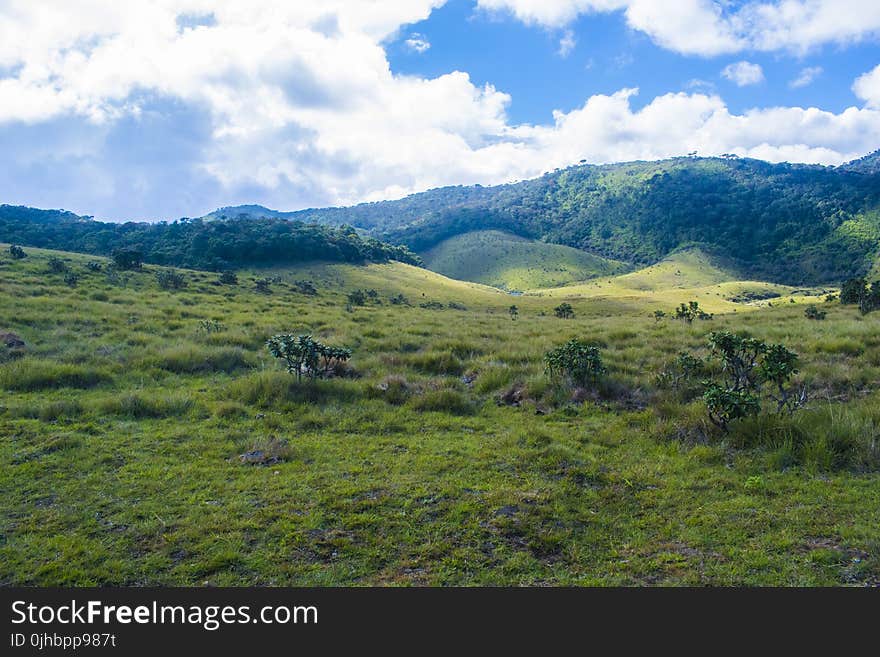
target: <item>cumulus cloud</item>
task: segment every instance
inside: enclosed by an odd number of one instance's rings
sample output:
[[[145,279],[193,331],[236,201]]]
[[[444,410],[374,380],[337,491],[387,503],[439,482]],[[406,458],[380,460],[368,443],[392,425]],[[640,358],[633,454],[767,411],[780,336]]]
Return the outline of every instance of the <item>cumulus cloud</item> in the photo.
[[[855,89],[867,106],[832,114],[816,109],[776,108],[732,114],[718,95],[697,92],[661,95],[634,110],[635,88],[593,96],[571,112],[555,112],[545,125],[515,124],[506,115],[511,96],[489,84],[476,85],[466,72],[454,71],[432,78],[393,74],[382,44],[399,37],[401,29],[427,17],[443,0],[330,0],[320,3],[292,3],[285,0],[158,0],[121,4],[110,0],[30,2],[6,2],[0,12],[0,137],[4,147],[4,166],[0,168],[1,201],[64,208],[108,218],[167,218],[204,213],[218,206],[252,201],[285,209],[395,197],[445,184],[498,183],[528,177],[585,159],[595,163],[676,155],[695,150],[707,155],[731,152],[774,160],[841,163],[880,144],[880,99],[877,70],[860,78]],[[553,2],[535,2],[536,11]]]
[[[418,33],[414,33],[403,43],[412,51],[421,54],[427,51],[431,46],[430,42],[422,35]]]
[[[725,78],[733,82],[740,87],[752,85],[762,82],[764,79],[763,71],[760,65],[751,63],[746,61],[740,61],[727,66],[722,70],[721,75]]]
[[[657,44],[680,53],[710,56],[752,49],[766,51],[784,50],[802,52],[827,43],[850,43],[877,37],[880,32],[880,3],[872,0],[750,0],[740,3],[704,0],[669,0],[663,3],[652,0],[478,0],[478,5],[488,11],[504,11],[527,23],[553,27],[565,26],[582,14],[623,11],[629,26],[650,36]]]
[[[804,68],[799,72],[798,76],[789,83],[790,88],[800,88],[808,86],[823,73],[823,68],[818,66],[814,67],[808,67]]]
[[[880,109],[880,64],[877,67],[857,78],[853,86],[853,91],[860,99],[864,100],[868,107]]]

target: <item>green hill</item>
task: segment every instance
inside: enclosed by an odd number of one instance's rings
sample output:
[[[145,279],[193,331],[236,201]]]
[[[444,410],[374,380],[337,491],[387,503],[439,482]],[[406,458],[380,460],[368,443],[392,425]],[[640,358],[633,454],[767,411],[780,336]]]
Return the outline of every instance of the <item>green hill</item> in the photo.
[[[626,268],[624,264],[569,247],[531,240],[501,231],[488,230],[470,232],[447,239],[421,255],[428,268],[451,278],[479,282],[503,289],[514,290],[542,287],[553,287],[605,275],[618,274]]]

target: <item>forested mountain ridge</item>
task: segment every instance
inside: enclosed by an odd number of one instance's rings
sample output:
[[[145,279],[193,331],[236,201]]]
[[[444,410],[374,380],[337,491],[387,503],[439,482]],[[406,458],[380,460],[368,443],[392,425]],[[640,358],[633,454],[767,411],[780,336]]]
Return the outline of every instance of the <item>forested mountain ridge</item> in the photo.
[[[389,245],[372,238],[359,236],[351,227],[333,227],[273,218],[259,218],[247,221],[186,219],[173,222],[146,223],[140,222],[116,223],[100,222],[68,212],[2,205],[0,209],[0,242],[102,255],[109,255],[120,249],[137,251],[149,263],[216,270],[252,265],[280,265],[314,261],[358,263],[395,260],[411,264],[421,264],[420,258],[404,247]]]
[[[528,181],[492,187],[447,187],[416,194],[400,200],[289,213],[292,218],[334,224],[351,224],[389,242],[402,243],[417,251],[425,251],[447,238],[474,230],[501,229],[525,237],[571,246],[605,257],[641,264],[654,263],[676,248],[694,243],[713,255],[727,259],[746,275],[792,284],[833,282],[869,271],[880,250],[880,154],[875,153],[840,167],[791,164],[773,164],[753,159],[684,157],[652,162],[575,166]]]

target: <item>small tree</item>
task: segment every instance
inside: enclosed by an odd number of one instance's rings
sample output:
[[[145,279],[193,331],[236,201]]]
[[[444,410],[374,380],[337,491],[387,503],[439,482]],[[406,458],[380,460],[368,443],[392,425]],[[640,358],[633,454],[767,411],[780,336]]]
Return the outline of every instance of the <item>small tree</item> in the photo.
[[[683,303],[675,310],[675,319],[681,320],[691,324],[695,319],[704,320],[709,320],[713,318],[713,315],[707,313],[700,309],[698,301],[690,301],[688,304]]]
[[[133,249],[118,249],[113,251],[112,256],[115,266],[120,270],[136,270],[141,268],[143,263],[143,257],[141,252]]]
[[[350,349],[325,345],[315,340],[309,335],[299,335],[281,334],[271,337],[267,342],[267,347],[270,353],[275,357],[285,361],[288,372],[297,375],[297,380],[301,381],[304,374],[313,381],[317,378],[322,378],[333,371],[340,364],[349,360],[352,353]]]
[[[72,272],[67,272],[64,277],[64,283],[70,287],[76,287],[79,281],[79,277],[76,273]]]
[[[518,316],[519,312],[518,307],[515,305],[511,305],[508,310],[508,312],[512,320],[516,320]]]
[[[260,293],[265,294],[271,294],[271,278],[260,278],[255,281],[255,290]]]
[[[805,385],[799,388],[789,386],[789,382],[793,376],[798,373],[799,356],[790,351],[782,344],[770,344],[764,350],[762,360],[759,367],[759,372],[762,379],[773,387],[774,391],[769,393],[769,397],[777,402],[777,414],[786,411],[790,414],[807,402],[807,390]]]
[[[577,339],[571,339],[567,343],[548,352],[544,358],[547,373],[550,378],[558,380],[568,380],[569,383],[580,386],[588,386],[595,385],[606,371],[602,361],[599,347],[581,341]]]
[[[353,306],[362,306],[366,304],[367,300],[367,296],[365,292],[359,289],[358,289],[351,292],[347,295],[348,303]]]
[[[221,273],[218,279],[218,282],[223,285],[238,285],[238,278],[235,272],[230,270],[226,270]]]
[[[557,318],[561,318],[566,319],[574,318],[575,314],[572,306],[568,302],[563,302],[554,309],[554,313]]]
[[[660,310],[655,310],[653,314],[653,318],[658,322],[662,320],[666,317],[666,313],[664,311]]]
[[[16,260],[26,258],[26,253],[20,246],[16,245],[11,245],[9,248],[9,252],[11,257]]]
[[[409,299],[401,293],[391,297],[389,300],[392,305],[404,305],[409,306],[411,305]]]
[[[96,261],[89,261],[86,265],[87,269],[92,272],[98,272],[102,271],[103,267],[103,263]]]

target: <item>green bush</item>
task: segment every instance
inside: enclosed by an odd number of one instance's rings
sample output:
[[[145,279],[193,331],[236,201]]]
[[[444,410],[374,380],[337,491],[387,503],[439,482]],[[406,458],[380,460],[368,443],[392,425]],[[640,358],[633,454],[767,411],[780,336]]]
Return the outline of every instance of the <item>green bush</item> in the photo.
[[[22,259],[26,257],[25,251],[19,246],[14,244],[9,247],[9,251],[10,255],[13,259]]]
[[[267,348],[274,357],[285,360],[288,373],[295,373],[299,382],[304,374],[312,381],[318,378],[324,378],[335,373],[339,366],[348,361],[353,353],[347,348],[321,344],[309,335],[294,336],[289,334],[281,334],[271,337],[267,342]]]
[[[187,282],[182,274],[173,270],[167,269],[158,271],[155,277],[160,288],[164,290],[179,290],[187,287]]]
[[[599,347],[573,338],[563,345],[546,353],[544,359],[547,373],[551,379],[564,380],[571,384],[583,387],[595,386],[606,372],[606,368],[603,366]]]
[[[575,317],[575,315],[572,305],[566,302],[563,302],[554,308],[554,313],[557,318],[570,319]]]

